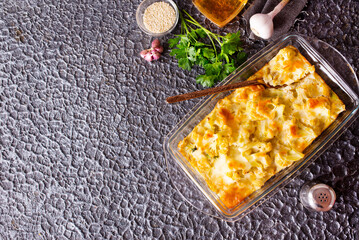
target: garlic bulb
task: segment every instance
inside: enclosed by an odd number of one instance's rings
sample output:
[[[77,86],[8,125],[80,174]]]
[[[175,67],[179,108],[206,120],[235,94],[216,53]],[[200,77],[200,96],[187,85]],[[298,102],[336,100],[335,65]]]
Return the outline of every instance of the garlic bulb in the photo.
[[[161,56],[161,54],[163,51],[164,50],[163,47],[160,42],[159,39],[156,39],[152,42],[151,47],[152,48],[143,50],[140,52],[140,56],[146,60],[146,61],[150,62],[154,60],[158,60]]]
[[[289,1],[290,0],[282,0],[270,13],[266,14],[259,13],[252,16],[249,21],[250,24],[250,28],[255,35],[264,39],[268,39],[273,35],[274,29],[273,23],[273,19],[284,7]]]

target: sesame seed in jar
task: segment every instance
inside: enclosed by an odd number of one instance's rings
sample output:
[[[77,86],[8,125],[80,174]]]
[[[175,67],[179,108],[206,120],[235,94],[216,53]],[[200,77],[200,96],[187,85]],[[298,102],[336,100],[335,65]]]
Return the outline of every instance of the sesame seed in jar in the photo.
[[[157,2],[152,4],[145,10],[143,18],[143,22],[145,26],[150,32],[155,33],[162,33],[167,31],[175,24],[176,18],[176,13],[174,9],[170,5],[170,4],[163,2]]]

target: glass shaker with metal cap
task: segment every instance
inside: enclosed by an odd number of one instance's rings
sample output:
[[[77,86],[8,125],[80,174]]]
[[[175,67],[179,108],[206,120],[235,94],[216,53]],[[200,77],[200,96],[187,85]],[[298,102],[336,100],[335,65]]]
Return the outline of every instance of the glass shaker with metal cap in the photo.
[[[321,183],[313,182],[311,182],[304,185],[303,186],[300,191],[300,198],[301,202],[307,209],[325,212],[323,211],[328,211],[332,208],[334,204],[336,199],[336,195],[334,190],[329,186],[325,184]]]

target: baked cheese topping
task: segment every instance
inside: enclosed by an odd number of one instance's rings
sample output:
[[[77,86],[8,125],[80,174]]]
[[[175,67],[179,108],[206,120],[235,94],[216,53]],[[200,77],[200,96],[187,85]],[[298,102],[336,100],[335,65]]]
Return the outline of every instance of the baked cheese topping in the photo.
[[[287,85],[279,88],[265,88],[259,85],[246,87],[235,90],[232,94],[219,101],[211,112],[194,128],[192,132],[179,143],[178,148],[183,155],[190,163],[203,177],[211,190],[219,196],[224,205],[230,208],[234,207],[253,192],[261,188],[266,181],[282,169],[303,158],[303,152],[337,117],[339,113],[345,110],[344,104],[315,71],[313,66],[291,45],[279,51],[274,58],[248,80],[260,78],[272,85]]]
[[[298,81],[310,73],[314,73],[315,69],[307,60],[304,56],[300,54],[296,48],[292,46],[288,46],[285,48],[280,50],[279,52],[272,60],[256,73],[247,80],[262,79],[267,83],[273,86],[282,85],[288,85]]]

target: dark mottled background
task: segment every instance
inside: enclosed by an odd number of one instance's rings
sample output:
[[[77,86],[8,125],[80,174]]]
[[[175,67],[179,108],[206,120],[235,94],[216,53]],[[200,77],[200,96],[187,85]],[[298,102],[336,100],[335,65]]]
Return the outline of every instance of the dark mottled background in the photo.
[[[141,0],[1,0],[0,5],[0,211],[0,239],[191,239],[253,239],[359,239],[359,165],[356,150],[359,146],[359,121],[355,122],[320,158],[297,178],[258,208],[236,223],[229,223],[203,215],[183,200],[170,182],[166,169],[162,144],[165,136],[172,128],[199,99],[175,105],[167,105],[164,100],[168,96],[198,89],[194,79],[198,71],[187,72],[178,68],[176,62],[166,51],[158,62],[148,63],[142,60],[138,53],[149,46],[151,39],[140,31],[136,24],[135,11]],[[358,74],[359,62],[359,2],[355,0],[311,0],[297,19],[292,30],[327,42],[343,52]],[[332,211],[325,213],[308,212],[298,201],[298,191],[304,181],[319,179],[334,187],[338,195],[337,202]],[[213,30],[218,29],[198,13],[189,0],[177,0],[179,7],[188,10],[207,27]],[[245,40],[245,50],[251,55],[267,44]],[[244,30],[243,21],[238,17],[221,32]],[[161,39],[164,43],[170,36]]]

